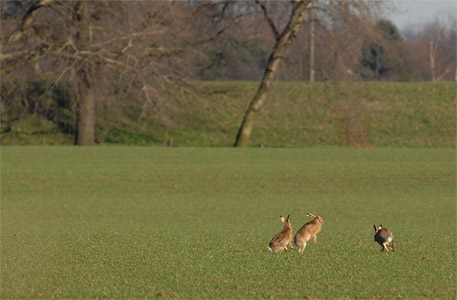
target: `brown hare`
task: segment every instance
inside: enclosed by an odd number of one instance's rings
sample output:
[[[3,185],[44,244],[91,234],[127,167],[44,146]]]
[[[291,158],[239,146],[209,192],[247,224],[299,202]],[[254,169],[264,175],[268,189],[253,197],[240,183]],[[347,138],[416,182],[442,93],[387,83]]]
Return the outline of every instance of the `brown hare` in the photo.
[[[288,251],[287,244],[289,244],[291,249],[294,250],[293,246],[291,242],[291,241],[293,237],[292,226],[289,220],[290,216],[289,214],[286,220],[283,216],[280,216],[281,220],[284,224],[284,226],[283,230],[273,237],[274,238],[270,241],[268,249],[274,253],[278,253],[283,251],[284,250]]]
[[[380,250],[382,251],[386,250],[389,251],[388,247],[389,248],[394,252],[395,252],[395,244],[393,240],[393,235],[390,229],[386,228],[383,228],[381,224],[377,229],[376,225],[372,226],[374,227],[375,233],[374,240],[381,245],[382,249]],[[392,246],[388,245],[392,242]]]
[[[309,213],[305,215],[314,219],[302,226],[295,236],[294,242],[297,247],[299,247],[298,251],[301,253],[303,252],[305,247],[306,247],[306,242],[312,237],[315,244],[317,242],[317,238],[316,234],[320,232],[323,221],[323,219],[321,216]]]

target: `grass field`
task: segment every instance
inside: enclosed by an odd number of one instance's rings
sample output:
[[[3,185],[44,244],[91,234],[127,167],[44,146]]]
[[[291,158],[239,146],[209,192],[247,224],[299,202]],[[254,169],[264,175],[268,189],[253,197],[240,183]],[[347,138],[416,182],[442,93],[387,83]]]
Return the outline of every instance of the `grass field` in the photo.
[[[1,147],[1,299],[54,298],[302,298],[456,298],[456,154],[454,149],[410,149],[378,148],[367,150],[331,147],[297,149],[167,148],[132,147]],[[310,243],[302,255],[295,251],[273,254],[267,250],[268,241],[283,228],[278,215],[290,214],[294,232],[307,222],[306,212],[319,213],[325,220],[316,245]],[[381,224],[393,230],[397,251],[386,253],[373,241],[373,224]]]
[[[313,82],[291,82],[281,81],[273,83],[265,104],[257,117],[249,145],[255,147],[307,147],[311,145],[372,147],[414,147],[453,148],[456,144],[456,82]],[[99,107],[95,130],[97,143],[133,145],[165,145],[173,137],[173,145],[190,147],[201,146],[229,147],[233,145],[245,111],[258,86],[258,82],[229,82],[196,82],[194,87],[198,92],[189,95],[183,91],[181,99],[171,96],[148,117],[143,117],[145,104],[143,99],[119,100],[106,111]],[[64,134],[58,126],[71,127],[76,124],[69,111],[65,115],[66,125],[58,124],[39,116],[31,105],[19,110],[16,115],[2,115],[0,126],[0,144],[5,145],[18,145],[72,144],[74,140],[72,134]],[[26,104],[22,90],[17,90],[20,95],[17,102]],[[28,108],[30,114],[24,115]]]

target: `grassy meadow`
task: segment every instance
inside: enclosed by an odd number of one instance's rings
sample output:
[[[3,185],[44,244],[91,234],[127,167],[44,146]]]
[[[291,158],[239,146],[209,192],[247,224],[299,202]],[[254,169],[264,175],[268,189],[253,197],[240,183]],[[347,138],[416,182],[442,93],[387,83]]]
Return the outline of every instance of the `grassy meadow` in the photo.
[[[258,116],[250,141],[250,147],[307,147],[311,145],[370,147],[433,147],[454,148],[456,143],[456,82],[313,82],[290,82],[280,81],[274,83]],[[166,99],[166,105],[145,113],[144,101],[140,99],[122,99],[107,108],[98,107],[95,132],[97,144],[145,145],[164,145],[173,140],[173,146],[201,147],[206,146],[229,147],[233,145],[245,110],[258,87],[258,82],[229,82],[194,82],[194,92],[190,93],[183,89],[180,98],[170,97]],[[71,110],[63,114],[67,123],[59,124],[39,116],[32,108],[24,115],[25,108],[19,110],[17,115],[3,116],[0,123],[0,144],[5,145],[34,145],[73,144],[74,138],[72,134],[65,134],[60,127],[69,128],[75,124]],[[60,114],[52,112],[48,115]]]
[[[135,298],[390,298],[456,298],[456,151],[450,148],[376,148],[367,150],[335,147],[272,149],[117,147],[1,147],[1,299],[102,298],[118,299]],[[290,214],[294,232],[310,219],[305,216],[306,212],[318,213],[325,219],[316,245],[310,242],[302,255],[295,251],[273,254],[266,249],[269,241],[283,227],[278,216]],[[397,251],[386,253],[373,240],[373,224],[382,224],[393,231]]]

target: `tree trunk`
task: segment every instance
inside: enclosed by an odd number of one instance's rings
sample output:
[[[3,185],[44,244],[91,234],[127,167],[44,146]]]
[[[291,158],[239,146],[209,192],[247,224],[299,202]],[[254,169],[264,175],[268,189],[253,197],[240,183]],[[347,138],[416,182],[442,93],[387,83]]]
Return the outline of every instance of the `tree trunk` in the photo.
[[[93,82],[93,78],[90,78],[90,73],[93,71],[91,65],[83,60],[80,63],[79,69],[75,73],[77,99],[76,112],[75,136],[74,145],[93,145],[95,142],[95,105],[96,97],[94,92],[96,87]],[[77,25],[78,31],[76,34],[76,45],[79,51],[87,50],[91,39],[91,32],[89,20],[90,16],[90,12],[89,8],[90,2],[82,0],[77,2],[75,6],[75,18]]]
[[[436,81],[435,62],[435,49],[433,41],[433,38],[431,38],[429,42],[429,56],[430,66],[431,72],[432,82],[435,82]]]
[[[81,80],[80,84],[80,88],[78,88],[78,96],[79,100],[76,106],[76,124],[75,141],[75,145],[91,145],[95,144],[95,108],[96,98],[95,94],[87,81],[80,77],[78,80]]]
[[[309,10],[310,29],[309,42],[309,79],[310,83],[315,81],[315,59],[314,50],[315,46],[314,39],[315,41],[314,16],[313,9],[312,6]]]
[[[307,1],[303,0],[294,0],[293,5],[292,12],[288,23],[284,30],[276,38],[276,42],[269,58],[268,63],[258,90],[252,99],[245,113],[234,144],[235,147],[246,147],[248,143],[255,121],[255,117],[264,103],[273,78],[284,53],[295,36],[300,24],[303,20],[304,14],[308,9],[312,7],[314,0]]]

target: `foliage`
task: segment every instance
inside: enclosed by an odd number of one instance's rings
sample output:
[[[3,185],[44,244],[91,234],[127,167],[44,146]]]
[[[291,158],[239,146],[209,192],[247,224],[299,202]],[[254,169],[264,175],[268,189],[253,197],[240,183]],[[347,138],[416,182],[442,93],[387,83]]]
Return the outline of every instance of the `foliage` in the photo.
[[[377,27],[381,30],[384,35],[385,38],[390,41],[398,41],[402,40],[402,38],[398,29],[390,20],[382,19],[377,22]]]
[[[388,51],[395,51],[395,47],[399,47],[397,42],[401,41],[401,37],[398,29],[391,21],[382,19],[377,22],[377,28],[380,32],[382,36],[381,42],[374,40],[364,42],[362,46],[362,57],[361,62],[362,66],[370,71],[367,79],[373,79],[371,78],[379,79],[384,78],[388,72],[392,71],[393,63],[389,59],[395,58],[395,55],[391,55]]]
[[[81,298],[212,298],[326,298],[400,298],[417,299],[444,298],[455,299],[456,222],[455,201],[455,149],[397,149],[387,148],[368,150],[342,148],[268,149],[109,147],[3,147],[1,165],[2,188],[1,233],[1,299],[30,298],[56,299]],[[275,255],[267,250],[268,241],[281,229],[280,214],[290,214],[294,232],[307,221],[306,212],[319,213],[324,219],[322,231],[318,235],[317,244],[309,243],[302,256],[297,251]],[[392,229],[397,249],[396,253],[382,253],[373,239],[375,223]]]

